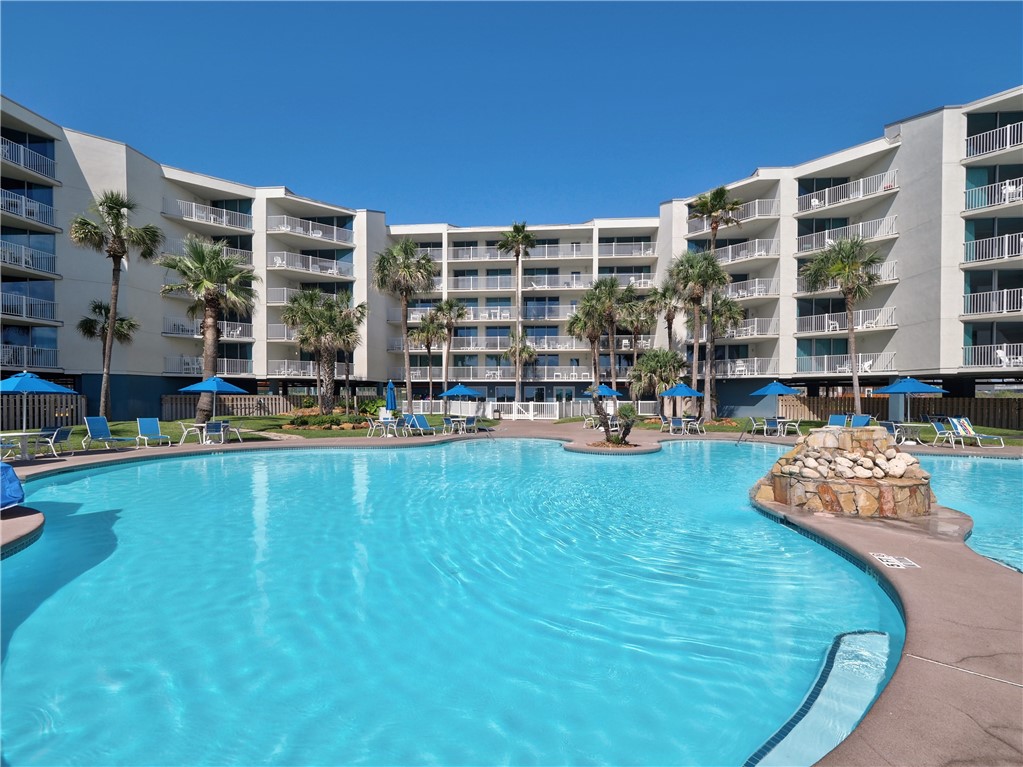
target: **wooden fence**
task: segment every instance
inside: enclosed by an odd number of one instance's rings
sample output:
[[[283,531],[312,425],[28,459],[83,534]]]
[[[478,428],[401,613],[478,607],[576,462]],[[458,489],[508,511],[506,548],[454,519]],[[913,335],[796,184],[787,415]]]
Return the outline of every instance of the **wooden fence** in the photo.
[[[65,426],[81,424],[86,414],[86,397],[82,395],[50,394],[4,394],[0,399],[0,429],[7,431],[22,431],[24,411],[26,415],[25,428],[32,430],[50,426]]]
[[[238,416],[279,415],[300,407],[305,395],[217,395],[216,410],[218,416]],[[199,395],[189,395],[176,394],[161,396],[161,420],[167,421],[182,420],[192,420],[195,416]]]
[[[1023,431],[1023,398],[961,398],[928,396],[909,398],[912,420],[923,420],[925,414],[966,415],[974,425]],[[853,397],[812,397],[780,396],[778,401],[779,415],[784,418],[826,421],[830,415],[853,412]],[[861,398],[862,411],[882,420],[888,417],[889,398],[882,396]]]

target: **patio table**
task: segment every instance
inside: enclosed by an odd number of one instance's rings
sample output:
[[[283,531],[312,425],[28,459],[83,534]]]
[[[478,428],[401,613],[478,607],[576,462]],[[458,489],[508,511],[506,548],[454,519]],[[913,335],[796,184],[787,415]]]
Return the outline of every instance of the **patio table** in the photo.
[[[901,434],[903,444],[922,444],[921,431],[929,424],[920,423],[900,422],[896,424],[897,431]]]
[[[15,438],[19,440],[20,450],[20,458],[23,460],[29,460],[33,458],[33,454],[29,453],[28,446],[31,438],[40,436],[40,430],[33,431],[13,432],[0,433],[0,438],[6,439],[9,438]]]

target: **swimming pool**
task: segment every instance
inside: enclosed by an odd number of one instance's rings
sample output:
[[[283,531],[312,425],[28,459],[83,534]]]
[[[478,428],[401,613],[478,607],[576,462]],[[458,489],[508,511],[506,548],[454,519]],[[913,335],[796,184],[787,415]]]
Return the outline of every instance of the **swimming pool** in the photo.
[[[895,607],[870,577],[841,557],[751,510],[745,492],[785,448],[705,442],[674,442],[657,454],[627,457],[579,455],[544,440],[498,440],[398,450],[263,451],[137,462],[27,482],[28,501],[48,516],[41,540],[5,563],[3,570],[3,744],[8,764],[528,764],[741,764],[790,718],[814,682],[832,642],[843,632],[880,631],[890,635],[891,657],[899,658],[904,627]]]
[[[966,544],[981,554],[1023,572],[1023,474],[1023,462],[1016,460],[982,458],[965,456],[942,456],[920,455],[921,464],[932,474],[932,487],[940,504],[968,514],[974,519],[974,527]]]

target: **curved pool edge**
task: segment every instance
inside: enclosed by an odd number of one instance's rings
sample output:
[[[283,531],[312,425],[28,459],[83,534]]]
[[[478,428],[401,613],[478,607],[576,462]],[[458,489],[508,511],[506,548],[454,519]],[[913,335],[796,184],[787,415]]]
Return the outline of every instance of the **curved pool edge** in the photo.
[[[955,763],[1014,764],[1023,752],[1023,587],[1021,574],[979,555],[963,543],[973,523],[967,515],[941,506],[932,507],[932,518],[918,521],[856,519],[796,511],[780,504],[756,502],[755,507],[778,521],[819,538],[853,558],[893,592],[905,618],[906,632],[902,654],[893,676],[855,730],[816,764],[829,767],[874,767],[879,763],[933,765]],[[883,553],[912,560],[919,568],[891,569],[878,565],[871,553]]]

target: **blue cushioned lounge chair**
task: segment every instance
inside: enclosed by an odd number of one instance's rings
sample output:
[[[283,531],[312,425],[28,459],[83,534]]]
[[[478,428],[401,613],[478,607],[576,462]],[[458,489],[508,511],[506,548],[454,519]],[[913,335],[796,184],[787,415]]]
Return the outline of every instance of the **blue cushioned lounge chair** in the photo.
[[[84,417],[88,434],[83,440],[83,450],[89,450],[93,442],[102,442],[108,450],[112,442],[116,446],[120,443],[127,443],[136,442],[136,439],[132,437],[115,437],[111,435],[108,420],[104,416]]]
[[[408,437],[417,431],[422,437],[428,433],[433,434],[437,433],[436,428],[430,425],[424,415],[418,414],[405,415],[406,422],[402,432]]]
[[[828,427],[845,427],[847,424],[847,416],[842,414],[835,414],[830,416],[826,425]]]
[[[149,440],[155,440],[158,445],[165,441],[169,447],[173,442],[170,437],[161,433],[158,418],[137,418],[138,432],[136,439],[137,448],[143,441],[146,447],[149,447]]]
[[[853,415],[851,419],[851,427],[856,428],[869,426],[871,418],[870,413],[865,415]]]

